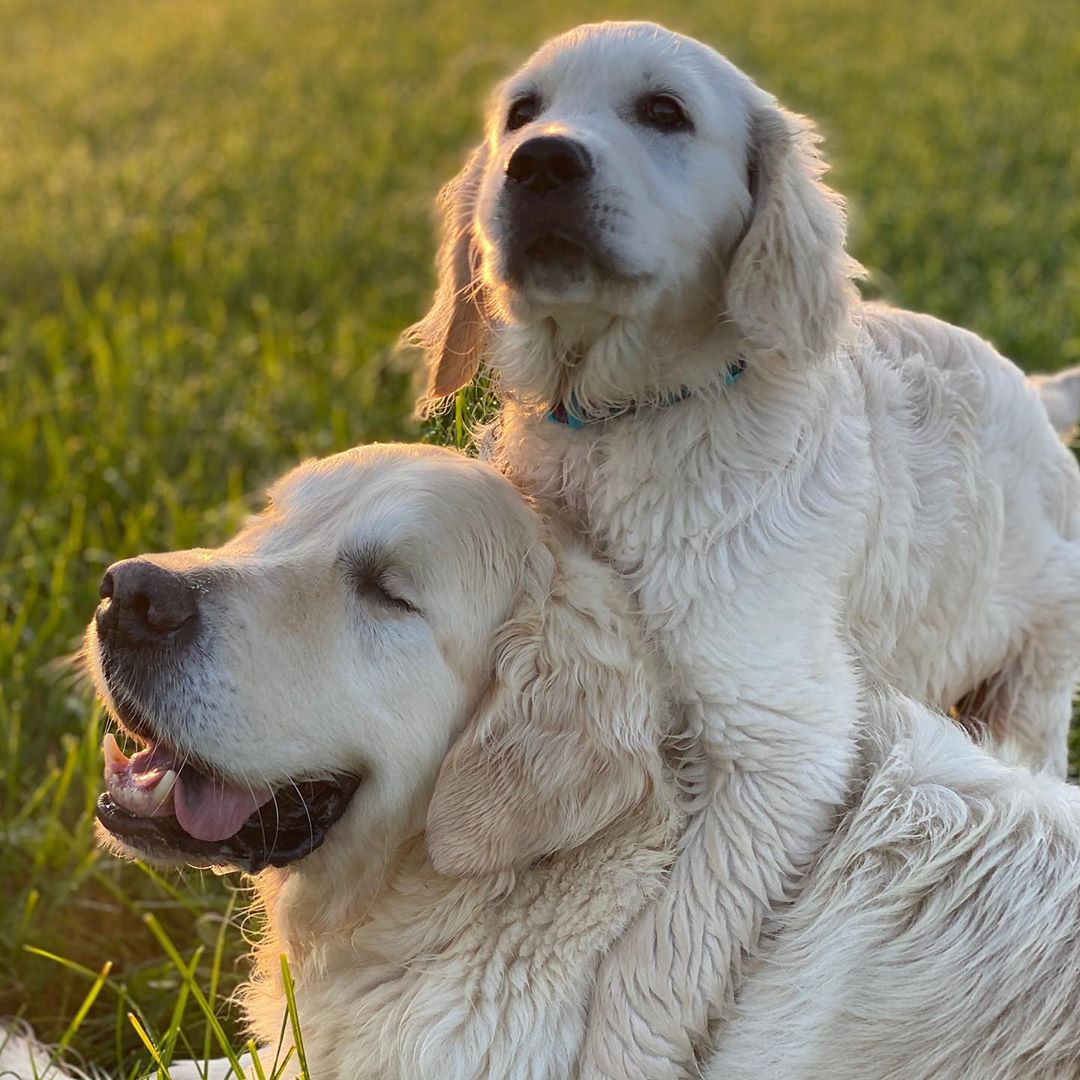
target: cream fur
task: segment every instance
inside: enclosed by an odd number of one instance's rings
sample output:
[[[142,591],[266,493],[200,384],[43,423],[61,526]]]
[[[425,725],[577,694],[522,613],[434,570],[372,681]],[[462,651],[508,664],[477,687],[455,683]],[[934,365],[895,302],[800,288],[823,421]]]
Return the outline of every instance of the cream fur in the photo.
[[[660,749],[669,731],[666,690],[659,663],[643,642],[627,592],[614,573],[541,519],[493,467],[432,447],[370,447],[304,465],[274,487],[271,507],[222,548],[147,557],[198,578],[205,637],[179,661],[147,669],[153,686],[135,688],[161,737],[238,781],[287,782],[289,778],[345,770],[364,776],[350,807],[319,850],[282,870],[266,869],[254,881],[268,927],[256,950],[254,978],[241,996],[250,1027],[261,1046],[276,1046],[285,1014],[278,955],[289,956],[312,1080],[462,1080],[474,1077],[561,1080],[569,1075],[580,1050],[597,965],[621,932],[659,891],[674,856],[679,823],[673,774]],[[379,579],[415,609],[403,612],[365,584]],[[360,557],[365,574],[348,569]]]
[[[711,795],[701,755],[710,745],[669,724],[666,674],[641,637],[638,614],[615,575],[542,520],[491,467],[431,448],[374,447],[303,466],[275,487],[273,507],[220,549],[150,557],[200,575],[203,616],[216,631],[181,672],[159,673],[157,726],[234,776],[279,781],[321,754],[321,769],[357,768],[366,776],[352,806],[318,852],[282,871],[266,870],[254,882],[269,921],[243,1001],[251,1027],[272,1059],[284,1011],[277,956],[287,954],[296,983],[312,1079],[595,1077],[597,1013],[626,1070],[647,1071],[655,1055],[637,1013],[592,988],[605,955],[626,984],[656,985],[657,968],[676,979],[678,948],[702,948],[686,936],[700,899],[677,886],[662,892],[680,846],[699,845]],[[849,719],[851,754],[820,856],[793,884],[791,907],[773,907],[745,962],[747,982],[719,1035],[710,1077],[1004,1077],[1074,1075],[1080,1035],[1073,1003],[1080,955],[1073,933],[1080,876],[1080,794],[1054,780],[1000,764],[943,719],[893,691],[864,694],[862,726]],[[767,874],[744,845],[763,809],[753,783],[730,769],[746,801],[717,826],[733,850],[748,854],[718,875],[733,903],[750,874]],[[361,551],[419,611],[406,615],[362,590],[341,567]],[[23,1078],[47,1052],[19,1035],[0,1052],[4,1066]],[[221,738],[244,719],[253,726],[236,752]],[[787,745],[764,732],[758,768]],[[193,1080],[200,1067],[183,1062],[170,1069],[175,1080]],[[787,791],[792,819],[814,808]],[[645,941],[640,927],[659,928],[658,911],[672,921]],[[688,987],[673,983],[665,1000],[683,1000]],[[799,765],[813,779],[821,767],[809,756]],[[697,808],[688,825],[676,802]]]
[[[830,838],[787,909],[774,912],[748,965],[746,981],[703,1075],[707,1080],[1029,1080],[1066,1080],[1080,1072],[1080,939],[1074,931],[1080,908],[1080,792],[1052,778],[1002,764],[943,717],[894,692],[869,693],[848,798]],[[631,907],[656,878],[658,853],[669,843],[666,829],[653,834],[640,814],[631,814],[622,827],[517,878],[506,893],[476,880],[456,882],[432,873],[419,843],[402,851],[393,884],[352,938],[332,936],[316,945],[321,959],[306,1027],[319,1054],[332,1034],[333,1064],[313,1058],[312,1078],[404,1074],[367,1070],[349,1055],[370,1052],[375,1061],[399,1062],[407,1052],[420,1052],[430,1073],[444,1077],[582,1076],[564,1039],[567,1056],[552,1063],[548,1045],[527,1028],[511,1031],[529,1055],[463,1059],[459,1039],[467,1027],[499,1046],[502,1039],[473,1013],[489,1004],[488,1025],[534,1017],[545,1001],[580,1001],[579,969],[560,948],[576,936],[586,958],[601,928],[582,934],[594,904],[614,895]],[[48,1053],[20,1032],[0,1049],[0,1064],[17,1080],[30,1080],[32,1059],[43,1069]],[[385,1043],[372,1050],[366,1031],[374,998],[398,1020],[375,1025]],[[180,1062],[169,1069],[174,1080],[195,1080],[202,1067]],[[281,997],[264,986],[266,1013],[276,1017]],[[392,959],[420,955],[410,976]],[[225,1080],[228,1064],[214,1061],[209,1076]],[[540,1034],[559,1040],[559,1029],[544,1026]],[[53,1070],[48,1080],[69,1080],[72,1074]],[[580,1033],[580,1014],[567,1027]],[[348,880],[332,883],[348,895]]]
[[[486,354],[505,400],[500,422],[486,437],[487,451],[515,483],[607,557],[633,587],[650,637],[666,654],[684,721],[706,757],[691,825],[668,889],[605,960],[594,1001],[583,1075],[653,1080],[686,1075],[727,1015],[765,917],[783,905],[827,838],[848,792],[866,684],[884,683],[945,710],[956,705],[1027,760],[1063,773],[1071,698],[1080,662],[1080,475],[1048,422],[1043,402],[1018,369],[975,335],[925,316],[860,302],[851,282],[858,267],[845,255],[843,202],[823,185],[814,131],[709,48],[648,23],[585,26],[545,45],[494,97],[484,143],[449,192],[437,304],[412,333],[431,355],[430,405]],[[580,211],[604,246],[609,272],[586,260],[560,283],[549,274],[521,280],[510,275],[503,172],[509,153],[537,131],[573,138],[587,149],[596,171]],[[634,123],[632,102],[659,87],[679,95],[693,119],[693,131],[661,136]],[[466,359],[441,335],[461,297],[483,315]],[[623,413],[576,431],[550,423],[544,413],[572,397],[586,407]],[[506,132],[507,103],[524,93],[538,95],[537,122]],[[748,367],[734,388],[723,387],[720,376],[738,356]],[[690,399],[663,405],[688,388]]]
[[[706,1075],[707,1080],[885,1080],[1056,1080],[1080,1075],[1080,938],[1075,932],[1080,912],[1080,792],[1044,775],[1007,767],[974,746],[956,727],[898,694],[870,695],[859,792],[789,911],[775,915]]]

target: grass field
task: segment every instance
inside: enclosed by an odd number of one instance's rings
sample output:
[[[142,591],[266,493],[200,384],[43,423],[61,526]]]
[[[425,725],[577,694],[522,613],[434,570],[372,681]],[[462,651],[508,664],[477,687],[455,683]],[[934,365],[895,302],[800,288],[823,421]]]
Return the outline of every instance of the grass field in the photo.
[[[391,352],[397,332],[422,311],[432,283],[430,200],[476,134],[484,91],[547,35],[589,17],[655,17],[713,42],[791,106],[819,118],[835,165],[832,182],[852,198],[855,253],[874,273],[869,289],[976,329],[1027,368],[1049,370],[1080,361],[1080,110],[1080,25],[1073,0],[868,3],[864,0],[668,0],[523,4],[436,0],[183,0],[0,0],[0,897],[0,1015],[22,1013],[47,1040],[70,1036],[73,1048],[111,1070],[137,1071],[149,1058],[126,1014],[134,1001],[155,1038],[172,1028],[182,977],[157,936],[166,933],[187,960],[204,947],[193,974],[220,999],[243,974],[241,919],[226,917],[227,885],[197,874],[167,880],[95,853],[90,816],[99,781],[99,717],[84,692],[55,662],[76,648],[104,566],[119,556],[219,541],[257,500],[261,485],[301,457],[376,438],[412,438],[410,374]],[[24,945],[111,975],[76,1031],[68,1032],[93,979]],[[205,1027],[190,1003],[181,1026],[198,1053]]]

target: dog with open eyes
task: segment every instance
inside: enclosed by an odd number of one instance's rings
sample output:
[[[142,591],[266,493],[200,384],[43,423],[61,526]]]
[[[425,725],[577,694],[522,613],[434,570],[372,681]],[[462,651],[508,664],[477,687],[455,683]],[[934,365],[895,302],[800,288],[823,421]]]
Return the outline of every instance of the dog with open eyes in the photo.
[[[444,219],[435,304],[409,336],[429,353],[429,388],[421,407],[437,407],[488,360],[502,398],[500,418],[484,439],[489,455],[520,488],[612,562],[634,591],[649,636],[665,655],[683,726],[706,759],[690,824],[664,897],[645,912],[606,959],[599,973],[583,1066],[586,1075],[657,1080],[688,1074],[729,1008],[764,922],[785,905],[844,804],[867,686],[888,685],[932,706],[956,710],[997,739],[1001,755],[1064,773],[1066,733],[1080,658],[1080,474],[1052,426],[1037,388],[981,338],[936,319],[861,301],[853,283],[860,269],[846,252],[844,203],[824,185],[814,129],[703,44],[648,23],[609,23],[579,28],[548,43],[495,92],[483,142],[439,197]]]

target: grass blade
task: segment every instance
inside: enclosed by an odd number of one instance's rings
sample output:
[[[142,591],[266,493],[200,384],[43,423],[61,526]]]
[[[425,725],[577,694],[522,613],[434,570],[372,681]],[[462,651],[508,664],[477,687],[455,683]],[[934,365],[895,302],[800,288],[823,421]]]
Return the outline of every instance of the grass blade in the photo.
[[[126,1015],[130,1023],[158,1066],[159,1074],[169,1080],[169,1072],[158,1051],[135,1015],[130,1012]]]
[[[112,968],[112,961],[106,961],[94,981],[56,1047],[57,1055],[66,1049],[105,985]]]
[[[282,978],[286,999],[288,1016],[291,1025],[294,1043],[301,1069],[301,1080],[307,1080],[309,1075],[296,1002],[294,985],[292,980],[286,955],[282,952],[280,959]]]
[[[199,1006],[217,1038],[222,1051],[235,1071],[237,1077],[243,1078],[245,1073],[233,1048],[213,1009],[195,980],[193,974],[189,973],[177,949],[157,919],[152,914],[145,914],[143,919],[189,987],[191,995]]]

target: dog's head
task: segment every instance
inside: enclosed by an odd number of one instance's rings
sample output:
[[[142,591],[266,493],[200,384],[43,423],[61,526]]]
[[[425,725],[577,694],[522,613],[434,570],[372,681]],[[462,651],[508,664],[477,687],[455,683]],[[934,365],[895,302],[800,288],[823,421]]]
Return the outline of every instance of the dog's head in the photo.
[[[509,390],[547,402],[564,389],[567,369],[578,367],[573,388],[580,398],[608,398],[663,387],[663,373],[650,368],[666,340],[681,348],[724,331],[733,346],[802,361],[831,348],[847,313],[855,267],[844,252],[845,216],[840,198],[823,186],[814,130],[808,121],[784,110],[729,62],[703,44],[649,23],[607,23],[579,28],[548,43],[494,95],[484,142],[439,198],[445,218],[435,306],[411,334],[430,354],[429,400],[440,399],[471,379],[495,325],[529,331],[495,362]],[[598,349],[596,343],[612,339],[617,347]]]
[[[657,778],[660,707],[650,662],[618,579],[572,543],[558,540],[507,481],[492,468],[450,451],[387,446],[361,449],[299,467],[274,487],[270,507],[221,548],[141,557],[117,563],[103,577],[101,603],[87,633],[86,652],[95,683],[112,716],[144,747],[129,758],[106,736],[106,792],[98,803],[98,817],[119,850],[161,862],[237,866],[254,871],[299,860],[323,843],[359,846],[374,835],[380,850],[425,828],[434,866],[453,875],[500,871],[580,843],[642,799]]]

